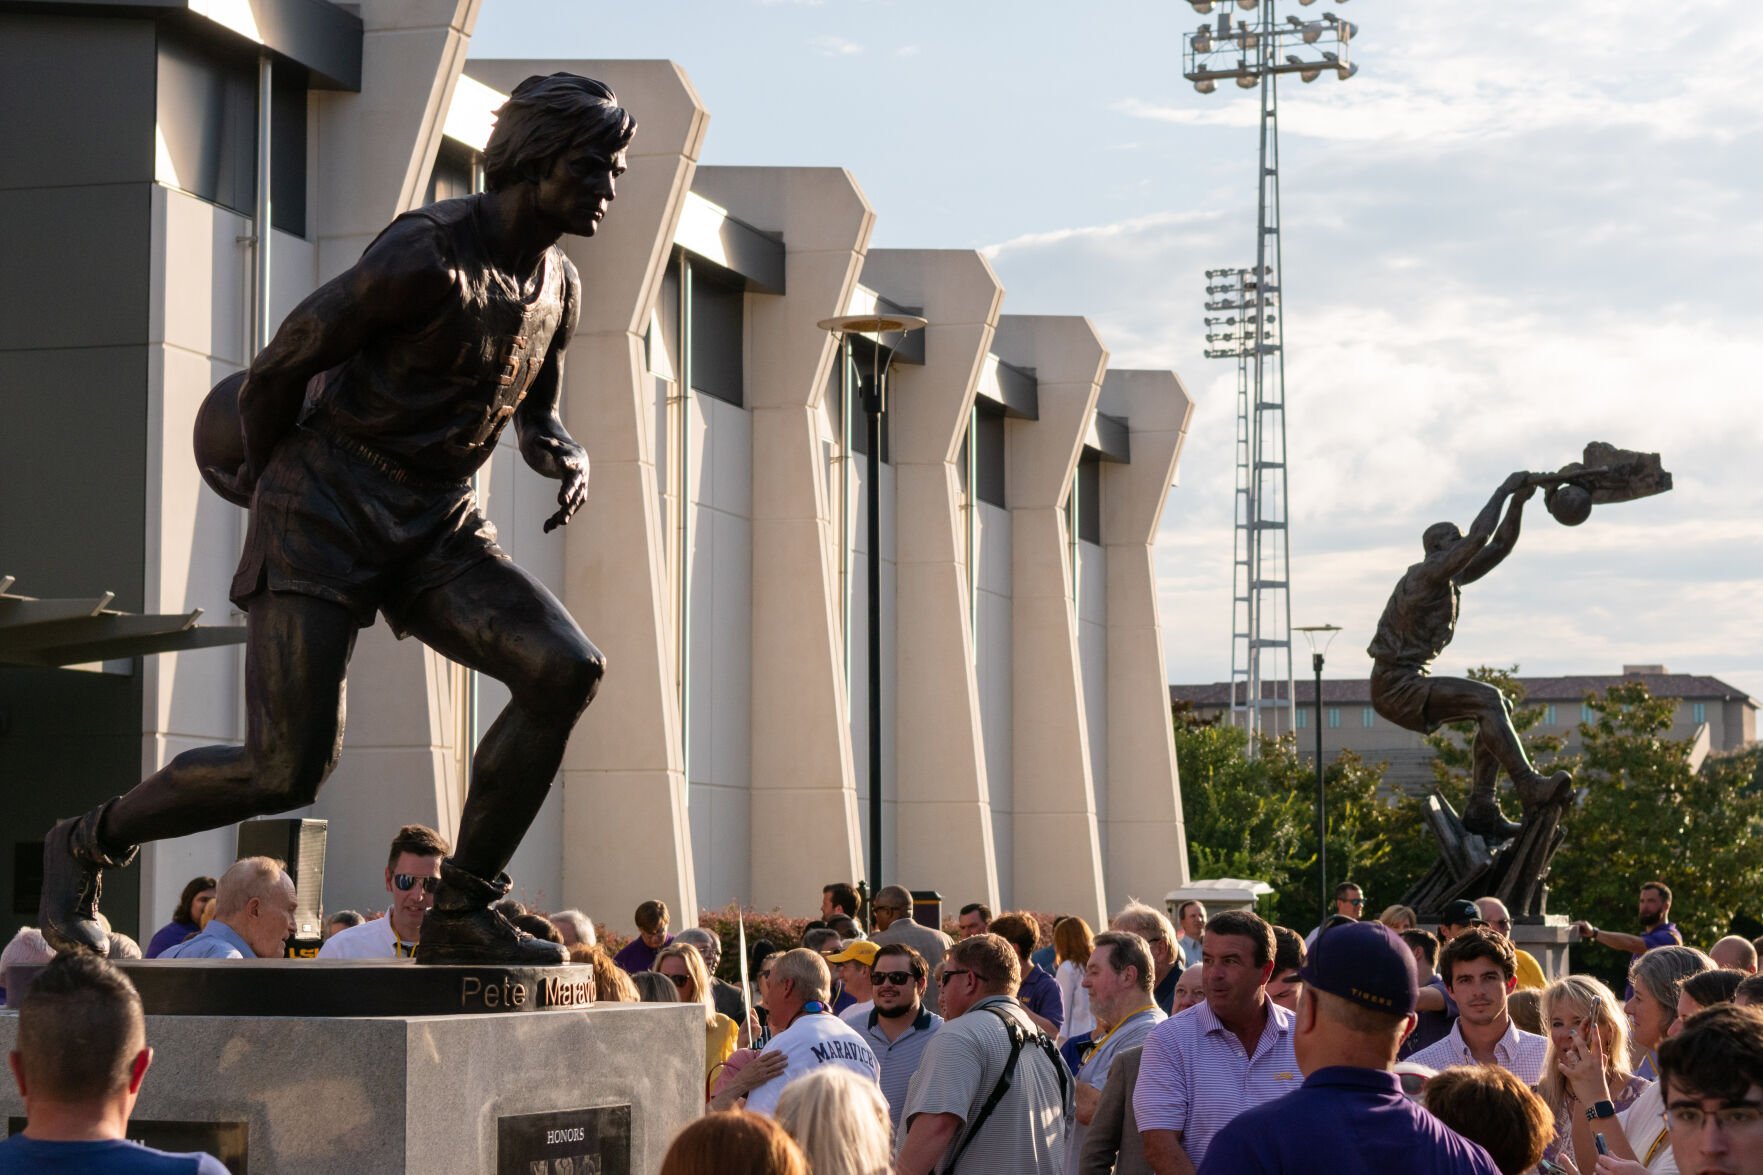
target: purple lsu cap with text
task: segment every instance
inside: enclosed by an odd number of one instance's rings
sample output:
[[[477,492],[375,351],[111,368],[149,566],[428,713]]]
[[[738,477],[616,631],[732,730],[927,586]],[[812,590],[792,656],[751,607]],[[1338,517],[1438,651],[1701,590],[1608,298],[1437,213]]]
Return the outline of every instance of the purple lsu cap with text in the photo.
[[[1418,989],[1413,953],[1395,932],[1378,922],[1365,921],[1331,929],[1318,937],[1298,975],[1306,985],[1370,1009],[1404,1015],[1415,1011]]]

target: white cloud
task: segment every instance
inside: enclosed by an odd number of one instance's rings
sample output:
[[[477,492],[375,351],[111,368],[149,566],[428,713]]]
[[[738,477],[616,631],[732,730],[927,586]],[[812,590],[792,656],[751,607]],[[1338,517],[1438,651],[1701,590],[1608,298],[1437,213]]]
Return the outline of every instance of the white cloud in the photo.
[[[812,43],[820,54],[832,57],[858,55],[864,51],[862,45],[836,35],[827,34],[816,37]]]
[[[1023,234],[1002,242],[983,246],[979,251],[993,260],[1006,252],[1028,250],[1080,240],[1095,241],[1132,237],[1153,229],[1216,223],[1220,218],[1220,213],[1203,210],[1170,210],[1131,218],[1113,223],[1046,230]]]
[[[920,46],[913,44],[898,47],[894,51],[895,57],[905,58],[914,57],[920,54],[921,50]]]

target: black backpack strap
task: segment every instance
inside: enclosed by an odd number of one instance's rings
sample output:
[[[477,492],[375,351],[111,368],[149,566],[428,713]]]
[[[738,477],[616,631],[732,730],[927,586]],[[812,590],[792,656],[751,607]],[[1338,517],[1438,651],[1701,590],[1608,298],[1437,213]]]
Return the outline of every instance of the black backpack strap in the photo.
[[[1006,1011],[1002,1005],[993,1004],[981,1009],[994,1015],[1004,1026],[1010,1042],[1010,1051],[999,1080],[968,1127],[965,1135],[943,1170],[943,1175],[950,1175],[956,1168],[962,1155],[978,1134],[1010,1088],[1024,1045],[1032,1040],[1051,1061],[1060,1087],[1062,1108],[1068,1095],[1066,1067],[1053,1042],[1037,1028],[1032,1030]]]

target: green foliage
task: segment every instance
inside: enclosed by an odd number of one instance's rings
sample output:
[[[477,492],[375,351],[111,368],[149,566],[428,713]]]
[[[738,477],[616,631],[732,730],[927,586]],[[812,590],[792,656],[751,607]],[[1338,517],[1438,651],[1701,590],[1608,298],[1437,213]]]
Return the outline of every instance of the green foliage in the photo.
[[[1197,877],[1234,877],[1268,882],[1276,890],[1259,904],[1262,915],[1304,932],[1317,923],[1324,903],[1316,850],[1316,777],[1314,765],[1300,757],[1293,738],[1260,740],[1255,758],[1247,758],[1245,732],[1228,726],[1201,724],[1184,717],[1175,725],[1192,874]],[[1374,915],[1401,887],[1390,872],[1406,859],[1402,848],[1413,832],[1382,788],[1382,768],[1345,751],[1325,772],[1328,822],[1327,859],[1330,901],[1334,884],[1349,878],[1363,886]]]
[[[1584,789],[1551,875],[1551,906],[1610,929],[1636,932],[1636,898],[1642,882],[1663,879],[1673,890],[1672,916],[1688,944],[1705,948],[1728,931],[1735,914],[1763,907],[1763,865],[1752,839],[1763,826],[1763,794],[1758,785],[1760,753],[1756,747],[1708,759],[1697,773],[1687,763],[1692,740],[1668,738],[1675,702],[1652,698],[1639,682],[1615,685],[1602,697],[1587,698],[1594,720],[1580,725],[1584,767],[1575,780]],[[1605,970],[1627,963],[1604,948],[1575,948],[1575,959]]]
[[[776,910],[762,913],[732,904],[723,908],[700,911],[699,925],[717,935],[723,945],[717,975],[726,981],[738,982],[740,962],[739,939],[740,923],[744,921],[746,939],[749,950],[761,939],[771,941],[774,950],[781,951],[799,947],[809,919],[787,916]]]

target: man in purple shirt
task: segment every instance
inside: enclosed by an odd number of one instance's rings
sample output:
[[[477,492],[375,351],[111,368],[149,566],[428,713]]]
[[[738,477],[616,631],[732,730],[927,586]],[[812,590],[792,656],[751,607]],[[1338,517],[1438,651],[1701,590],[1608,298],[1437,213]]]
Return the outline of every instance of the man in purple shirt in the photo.
[[[1298,1064],[1306,1076],[1302,1086],[1288,1096],[1237,1115],[1212,1141],[1198,1175],[1306,1175],[1324,1168],[1334,1175],[1496,1175],[1498,1168],[1483,1148],[1460,1137],[1406,1097],[1392,1069],[1400,1041],[1412,1027],[1418,986],[1411,952],[1391,930],[1375,922],[1358,922],[1320,936],[1301,973],[1304,983],[1292,1035]]]
[[[1005,939],[1018,956],[1021,968],[1021,978],[1016,997],[1033,1022],[1049,1037],[1057,1037],[1065,1015],[1063,996],[1054,977],[1030,960],[1038,938],[1038,926],[1026,916],[1016,913],[1007,913],[992,920],[988,931]]]
[[[630,975],[651,969],[659,952],[673,941],[673,937],[667,933],[669,924],[669,912],[665,902],[658,900],[648,900],[637,906],[634,919],[639,934],[617,953],[613,961]]]
[[[1583,940],[1594,940],[1604,946],[1631,953],[1631,962],[1647,952],[1658,947],[1683,944],[1681,933],[1669,919],[1672,894],[1668,884],[1653,879],[1641,887],[1638,900],[1638,915],[1642,928],[1641,935],[1598,929],[1585,920],[1576,921],[1573,926]],[[1633,988],[1631,983],[1625,991],[1625,999],[1633,997]]]

